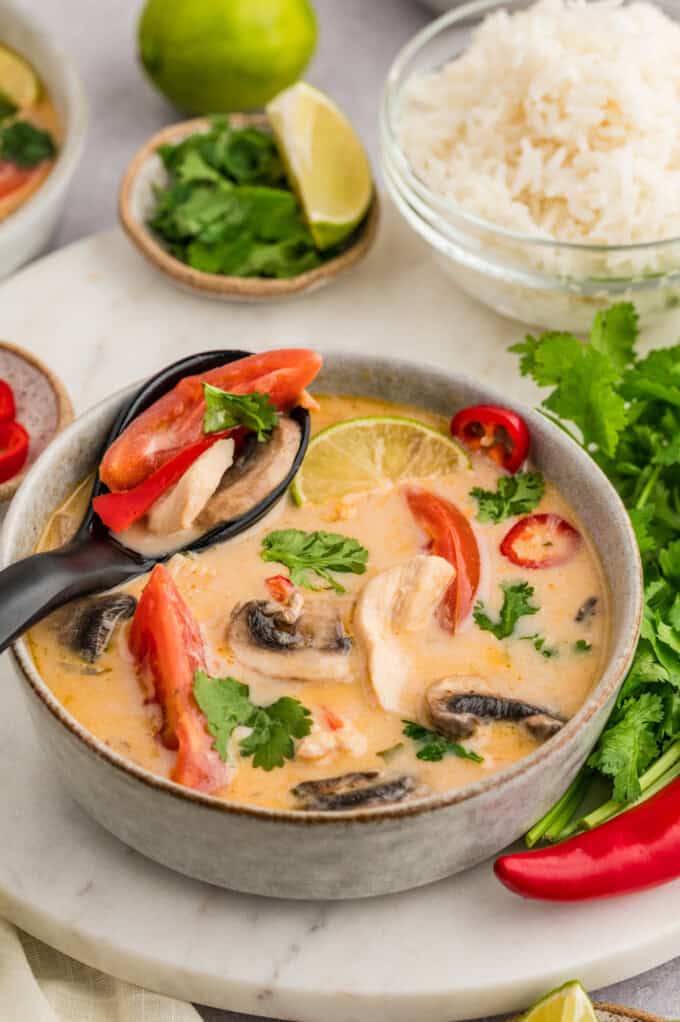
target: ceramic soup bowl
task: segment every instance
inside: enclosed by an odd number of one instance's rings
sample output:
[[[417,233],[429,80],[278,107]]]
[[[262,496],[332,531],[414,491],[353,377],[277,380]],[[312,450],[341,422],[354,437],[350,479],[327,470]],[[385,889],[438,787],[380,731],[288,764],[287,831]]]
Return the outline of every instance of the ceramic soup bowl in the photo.
[[[601,558],[612,600],[608,654],[600,680],[581,709],[555,737],[510,767],[463,788],[395,805],[328,814],[270,810],[230,804],[165,780],[126,760],[85,730],[54,697],[35,667],[24,639],[14,645],[13,658],[42,747],[78,803],[105,828],[140,852],[180,872],[223,887],[275,897],[311,899],[341,899],[383,894],[422,885],[483,862],[520,837],[559,797],[581,767],[606,722],[633,655],[638,637],[642,600],[641,568],[637,547],[625,508],[603,474],[578,446],[537,412],[514,405],[526,420],[532,433],[534,462],[559,488],[588,530]],[[32,553],[52,512],[94,467],[102,441],[122,402],[134,392],[133,387],[90,410],[61,435],[39,459],[19,491],[6,522],[1,547],[3,565]],[[315,386],[322,392],[353,393],[415,404],[447,414],[461,407],[481,403],[509,404],[506,397],[462,375],[386,358],[336,354],[329,354]]]

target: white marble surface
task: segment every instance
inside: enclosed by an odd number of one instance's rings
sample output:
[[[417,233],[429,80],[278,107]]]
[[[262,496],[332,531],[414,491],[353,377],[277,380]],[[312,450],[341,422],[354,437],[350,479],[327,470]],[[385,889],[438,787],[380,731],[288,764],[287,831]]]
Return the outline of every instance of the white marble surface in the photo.
[[[75,181],[71,201],[55,242],[56,246],[108,226],[115,218],[115,194],[120,175],[132,154],[151,133],[176,117],[171,108],[149,87],[131,57],[134,50],[134,24],[142,0],[14,0],[37,15],[76,58],[84,78],[93,109],[93,121],[85,158]],[[349,110],[376,162],[377,156],[376,112],[380,85],[392,57],[402,43],[429,17],[414,0],[315,0],[321,31],[320,49],[310,71],[310,79],[333,94]],[[43,354],[53,359],[57,349],[80,409],[105,393],[112,375],[122,380],[159,365],[171,351],[160,330],[156,344],[137,354],[134,366],[123,357],[113,371],[105,369],[101,359],[102,345],[112,344],[104,322],[91,321],[92,348],[80,353],[69,345],[69,318],[75,314],[80,323],[87,318],[87,309],[60,311],[59,321],[50,305],[31,310],[41,331],[56,322],[58,329]],[[605,997],[669,1016],[680,1016],[680,960],[600,993]],[[31,331],[21,309],[0,303],[0,332],[12,325],[15,339],[31,345]],[[235,1022],[240,1016],[204,1009],[204,1017],[211,1022]],[[420,333],[417,313],[408,320],[416,339]],[[295,326],[305,327],[304,306],[300,305]],[[134,324],[126,322],[123,329],[131,330]],[[263,336],[268,323],[263,317]],[[186,331],[187,342],[194,332]]]

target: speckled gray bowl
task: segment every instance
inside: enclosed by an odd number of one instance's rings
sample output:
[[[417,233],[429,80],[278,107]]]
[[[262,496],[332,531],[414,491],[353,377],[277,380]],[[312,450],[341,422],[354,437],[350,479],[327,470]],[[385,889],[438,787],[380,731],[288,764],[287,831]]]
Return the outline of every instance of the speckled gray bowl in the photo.
[[[50,756],[74,798],[102,825],[141,853],[186,874],[231,889],[277,897],[316,899],[342,899],[389,893],[421,885],[480,863],[518,838],[561,795],[584,761],[604,725],[632,657],[638,637],[642,599],[641,568],[636,544],[625,509],[599,469],[570,439],[538,413],[516,406],[531,427],[535,463],[556,483],[586,525],[601,555],[612,597],[611,635],[606,668],[592,696],[558,735],[524,759],[501,772],[462,789],[393,806],[326,815],[235,806],[166,781],[123,759],[91,735],[57,702],[35,668],[24,641],[17,642],[12,652],[43,750]],[[17,494],[5,524],[0,553],[3,565],[31,553],[51,513],[94,466],[97,451],[119,407],[132,391],[114,396],[76,421],[39,459]],[[316,385],[321,391],[362,394],[418,404],[448,414],[463,406],[480,403],[509,404],[505,396],[460,375],[390,359],[329,354]]]

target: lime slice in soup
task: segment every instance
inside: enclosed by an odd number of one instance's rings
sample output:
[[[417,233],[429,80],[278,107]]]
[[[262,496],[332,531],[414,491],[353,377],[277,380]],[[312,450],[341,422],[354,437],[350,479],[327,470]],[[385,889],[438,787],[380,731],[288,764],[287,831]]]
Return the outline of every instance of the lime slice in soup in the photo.
[[[454,440],[417,420],[394,416],[372,416],[347,420],[333,425],[318,433],[311,441],[302,466],[293,485],[292,495],[298,505],[308,501],[319,503],[351,494],[370,491],[405,480],[429,478],[447,475],[470,466],[467,454]]]
[[[326,95],[304,82],[300,82],[273,98],[266,110],[292,185],[298,195],[316,245],[322,251],[345,239],[361,222],[371,202],[373,186],[369,162],[361,142],[346,116]]]
[[[21,57],[13,51],[0,43],[0,94],[10,101],[18,108],[30,107],[36,103],[40,94],[40,83],[37,76],[29,64]]]
[[[579,981],[572,981],[551,992],[539,1001],[522,1017],[521,1022],[598,1022],[591,1000]]]

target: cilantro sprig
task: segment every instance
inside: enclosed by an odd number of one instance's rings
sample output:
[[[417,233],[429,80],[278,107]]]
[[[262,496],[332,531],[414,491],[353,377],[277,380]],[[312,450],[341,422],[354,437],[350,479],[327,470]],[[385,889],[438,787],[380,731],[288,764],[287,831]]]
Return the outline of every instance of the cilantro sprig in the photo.
[[[4,127],[0,127],[0,159],[9,161],[22,168],[30,169],[55,156],[56,152],[56,146],[51,135],[26,121],[14,120]]]
[[[254,705],[250,699],[249,687],[231,677],[214,678],[201,671],[197,671],[194,678],[193,691],[195,700],[205,716],[208,729],[215,739],[215,748],[222,759],[227,761],[230,739],[236,727],[243,726],[251,729],[250,734],[240,740],[239,748],[243,756],[252,757],[253,765],[268,771],[283,766],[286,759],[292,759],[295,754],[295,740],[310,734],[312,724],[310,711],[297,699],[285,696],[266,707]]]
[[[206,383],[203,385],[206,407],[203,426],[204,433],[208,434],[223,431],[241,425],[254,432],[258,441],[263,442],[267,440],[278,423],[279,418],[278,413],[269,395],[256,393],[239,395],[230,393]]]
[[[306,532],[296,529],[274,530],[262,539],[261,557],[264,561],[281,563],[289,569],[291,581],[295,584],[314,590],[321,587],[313,585],[313,577],[327,584],[321,588],[330,588],[339,594],[345,593],[344,587],[330,573],[346,573],[363,574],[366,570],[369,551],[355,539],[342,534],[320,531]]]
[[[436,731],[428,729],[415,722],[403,720],[403,734],[420,746],[416,754],[417,758],[424,761],[433,762],[441,761],[446,755],[452,755],[478,763],[483,763],[483,757],[477,753],[450,739]]]
[[[477,501],[478,507],[476,518],[481,522],[497,524],[512,516],[528,514],[536,508],[542,499],[545,487],[543,475],[539,472],[519,472],[514,475],[500,477],[495,491],[484,490],[480,487],[474,487],[469,494]]]
[[[530,336],[510,349],[521,355],[520,371],[551,391],[543,401],[544,412],[583,446],[606,473],[628,509],[642,555],[646,586],[642,631],[634,662],[620,693],[612,715],[589,760],[588,765],[561,800],[527,836],[528,843],[561,839],[584,825],[595,826],[640,797],[652,785],[672,777],[680,757],[680,594],[680,370],[680,345],[651,351],[644,357],[637,356],[638,316],[633,304],[624,303],[597,314],[587,344],[569,334],[546,333],[539,337]],[[581,819],[578,814],[582,804],[594,798],[598,774],[611,784],[611,800]],[[574,651],[589,652],[591,644],[585,638],[574,643]]]
[[[526,582],[501,583],[501,589],[503,593],[503,601],[500,612],[499,618],[496,622],[488,615],[481,601],[477,602],[473,610],[473,618],[480,629],[491,632],[499,640],[507,638],[513,634],[516,625],[521,617],[536,614],[540,608],[530,602],[534,595],[534,588]]]

